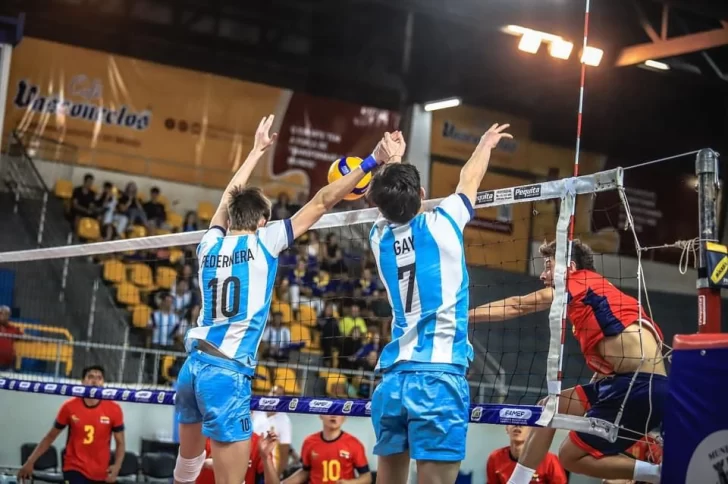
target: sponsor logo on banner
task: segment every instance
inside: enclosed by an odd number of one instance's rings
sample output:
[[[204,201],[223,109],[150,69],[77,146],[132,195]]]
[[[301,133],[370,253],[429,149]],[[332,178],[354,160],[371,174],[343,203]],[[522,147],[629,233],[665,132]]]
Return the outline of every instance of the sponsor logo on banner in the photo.
[[[541,196],[541,184],[521,187],[517,187],[513,189],[513,195],[515,200],[519,200],[537,198]]]
[[[106,399],[114,399],[117,393],[117,390],[113,389],[103,389],[101,393],[103,398]]]
[[[66,395],[67,393],[68,388],[67,385],[63,385],[60,390],[60,392],[62,395]]]
[[[477,194],[476,200],[476,204],[482,204],[493,203],[494,199],[495,192],[493,191],[488,191],[484,192],[481,192]]]
[[[371,401],[368,401],[365,406],[365,414],[367,415],[371,415]]]
[[[128,400],[131,393],[131,391],[129,390],[124,390],[121,396],[121,400],[123,401],[127,401]]]
[[[71,393],[74,395],[78,395],[78,396],[87,394],[86,393],[86,388],[82,386],[73,386],[71,390]]]
[[[704,326],[707,320],[706,311],[706,295],[698,295],[698,326]]]
[[[351,413],[354,402],[352,401],[346,401],[343,406],[342,409],[342,413],[347,414]]]
[[[694,483],[728,483],[728,430],[719,430],[705,437],[692,453],[687,469],[685,480],[680,479],[681,482]]]
[[[58,387],[58,385],[56,384],[51,384],[53,383],[44,385],[43,391],[46,393],[54,393]]]
[[[296,410],[298,406],[299,400],[298,398],[293,398],[289,403],[288,407],[289,411],[294,411]]]
[[[97,393],[98,389],[94,387],[95,388],[91,388],[89,395],[89,398],[95,398]]]
[[[481,420],[483,413],[483,408],[479,406],[474,408],[473,408],[471,412],[471,421],[475,421],[478,422]]]
[[[157,401],[160,405],[161,404],[164,402],[165,392],[160,392],[157,396]]]
[[[501,423],[517,424],[521,423],[526,423],[532,416],[532,412],[530,409],[508,408],[504,408],[499,411],[499,415]]]
[[[38,392],[40,388],[40,383],[36,383],[33,388],[33,392],[38,393]]]
[[[495,202],[509,201],[513,199],[512,191],[509,187],[509,189],[502,189],[495,191]]]
[[[4,378],[0,378],[0,388],[4,389],[5,388],[7,384],[7,380]]]
[[[9,389],[13,390],[14,389],[16,385],[16,381],[15,380],[11,380],[13,381],[10,381]]]
[[[280,403],[280,399],[278,398],[272,398],[264,397],[259,399],[258,408],[262,410],[263,409],[273,409],[277,408],[278,404]]]
[[[332,401],[318,400],[312,400],[309,404],[309,410],[313,412],[326,412],[332,405]]]
[[[148,391],[136,391],[134,400],[137,402],[147,402],[151,400],[152,396],[152,392]]]
[[[23,381],[19,383],[18,388],[25,391],[29,390],[31,386],[31,382],[30,382]]]

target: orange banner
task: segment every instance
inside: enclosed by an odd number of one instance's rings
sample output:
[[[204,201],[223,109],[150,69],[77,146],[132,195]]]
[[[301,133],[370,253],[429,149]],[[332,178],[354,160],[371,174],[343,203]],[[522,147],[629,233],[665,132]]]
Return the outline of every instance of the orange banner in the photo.
[[[14,52],[11,68],[4,134],[15,130],[40,159],[85,165],[210,187],[223,187],[247,154],[252,144],[252,136],[261,118],[271,112],[277,115],[276,129],[281,130],[281,137],[274,154],[256,171],[257,183],[272,191],[281,189],[305,194],[325,183],[329,163],[339,156],[352,155],[366,156],[384,131],[398,127],[400,117],[392,112],[296,94],[277,88],[138,60],[26,37]]]

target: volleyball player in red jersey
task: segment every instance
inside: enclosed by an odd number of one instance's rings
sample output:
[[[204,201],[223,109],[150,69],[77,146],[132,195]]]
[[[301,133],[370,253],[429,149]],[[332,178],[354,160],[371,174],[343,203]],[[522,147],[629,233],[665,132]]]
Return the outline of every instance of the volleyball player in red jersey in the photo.
[[[495,450],[489,455],[486,466],[487,484],[506,484],[516,466],[531,429],[530,427],[515,425],[506,425],[506,431],[510,441],[508,446]],[[567,484],[567,477],[564,470],[558,460],[557,456],[548,452],[545,457],[533,474],[530,484]]]
[[[304,440],[301,453],[303,468],[285,480],[282,484],[322,484],[326,483],[339,484],[370,484],[372,480],[364,447],[357,438],[341,430],[345,417],[340,416],[322,416],[323,428],[322,432],[311,434]]]
[[[592,382],[561,391],[558,413],[592,417],[614,422],[624,402],[624,407],[618,438],[614,443],[590,434],[571,432],[560,448],[559,457],[562,464],[568,471],[604,479],[629,479],[654,483],[659,482],[660,465],[635,459],[627,452],[634,443],[634,437],[660,428],[667,392],[667,379],[662,353],[662,333],[635,299],[620,291],[595,270],[593,254],[590,247],[574,239],[567,281],[567,317],[588,365],[595,373]],[[556,244],[552,242],[539,247],[544,260],[544,269],[541,275],[545,288],[524,296],[516,296],[477,307],[471,317],[474,322],[502,321],[550,308],[553,298],[553,271],[555,264]],[[508,484],[527,484],[553,441],[555,430],[550,428],[538,428],[533,430]]]
[[[54,425],[33,451],[18,473],[18,479],[31,478],[34,464],[50,447],[64,428],[69,427],[64,459],[63,474],[65,484],[111,483],[115,482],[125,454],[125,446],[123,414],[119,405],[114,401],[85,398],[73,398],[66,401],[61,407],[56,418]],[[104,369],[100,366],[90,366],[83,370],[82,383],[87,386],[100,387],[104,385]],[[110,466],[110,446],[112,434],[116,445],[114,464]]]
[[[254,433],[251,436],[251,449],[248,468],[243,484],[257,484],[262,481],[265,484],[279,484],[278,472],[273,454],[277,441],[277,436],[272,432],[268,432],[264,439]],[[211,455],[211,443],[209,437],[206,442],[205,452],[207,457],[204,466],[197,479],[195,484],[215,484],[215,477],[213,469],[213,460],[214,456]]]

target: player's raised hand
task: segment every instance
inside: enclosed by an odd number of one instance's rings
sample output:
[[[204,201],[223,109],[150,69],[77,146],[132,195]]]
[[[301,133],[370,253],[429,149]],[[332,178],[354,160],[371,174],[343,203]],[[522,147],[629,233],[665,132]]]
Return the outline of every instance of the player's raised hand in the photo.
[[[401,157],[398,153],[403,152],[399,142],[394,139],[392,133],[386,132],[374,151],[373,155],[379,163],[388,163],[401,161]]]
[[[274,429],[272,427],[259,441],[259,450],[262,456],[267,456],[271,454],[275,448],[278,442],[278,437]]]
[[[498,123],[494,123],[491,127],[481,138],[480,145],[491,150],[495,148],[502,138],[506,138],[511,139],[514,137],[510,134],[504,131],[511,126],[508,124],[499,125]]]
[[[261,120],[255,134],[254,148],[253,149],[262,153],[275,143],[278,135],[277,133],[270,133],[271,128],[275,118],[275,116],[271,114]]]

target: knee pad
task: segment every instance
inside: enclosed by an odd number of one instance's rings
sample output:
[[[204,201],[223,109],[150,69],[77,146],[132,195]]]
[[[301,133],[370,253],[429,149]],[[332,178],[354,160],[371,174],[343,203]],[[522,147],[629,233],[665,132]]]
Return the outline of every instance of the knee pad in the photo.
[[[195,482],[199,476],[203,467],[206,458],[206,454],[204,451],[200,456],[190,459],[186,459],[178,454],[174,471],[174,479],[176,482],[189,483]]]

